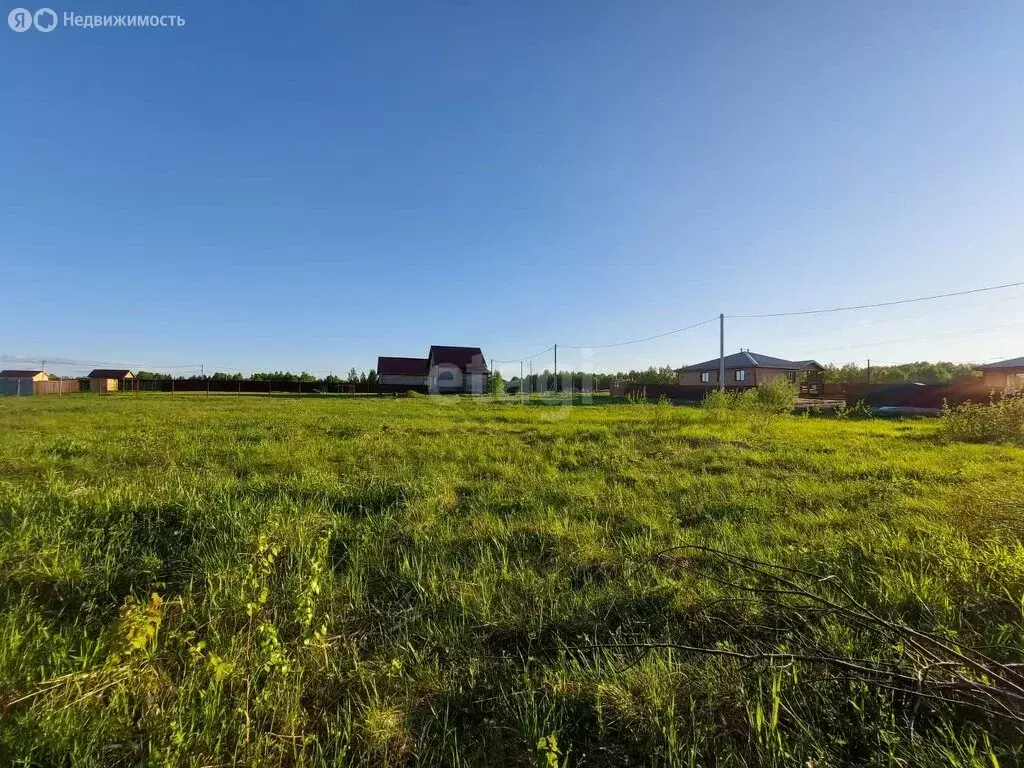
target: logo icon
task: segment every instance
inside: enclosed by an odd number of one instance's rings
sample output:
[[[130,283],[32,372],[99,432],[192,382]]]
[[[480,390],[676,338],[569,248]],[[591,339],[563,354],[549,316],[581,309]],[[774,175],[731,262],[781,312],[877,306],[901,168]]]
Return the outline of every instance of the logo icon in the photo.
[[[51,8],[40,8],[34,15],[33,20],[35,28],[42,32],[51,32],[57,25],[57,20],[56,13]]]
[[[24,8],[16,8],[9,12],[8,19],[9,28],[17,32],[23,32],[31,28],[33,21],[33,16],[32,12]]]

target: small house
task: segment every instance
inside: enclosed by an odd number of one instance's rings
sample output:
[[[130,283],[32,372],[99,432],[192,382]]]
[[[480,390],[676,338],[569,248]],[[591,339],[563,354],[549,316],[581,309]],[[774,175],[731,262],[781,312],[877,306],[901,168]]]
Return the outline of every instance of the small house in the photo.
[[[1020,357],[980,366],[976,369],[981,373],[984,384],[991,388],[1012,391],[1024,390],[1024,357]]]
[[[47,382],[51,379],[48,374],[41,370],[0,369],[0,394],[9,395],[31,395],[35,393],[35,383],[40,382]]]
[[[429,348],[428,358],[378,357],[377,370],[381,391],[393,391],[422,388],[431,394],[461,393],[466,394],[483,394],[488,391],[490,372],[479,347],[467,347],[434,345]]]
[[[0,378],[7,379],[18,379],[27,380],[32,382],[49,381],[51,377],[45,371],[39,370],[28,370],[6,369],[0,371]]]
[[[114,392],[125,389],[131,389],[135,375],[129,369],[95,369],[88,374],[90,392]]]

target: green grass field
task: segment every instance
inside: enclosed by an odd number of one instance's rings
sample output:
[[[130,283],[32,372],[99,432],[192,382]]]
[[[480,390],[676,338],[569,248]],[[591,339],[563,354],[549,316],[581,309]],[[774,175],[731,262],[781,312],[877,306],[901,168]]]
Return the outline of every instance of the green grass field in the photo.
[[[39,766],[418,765],[556,766],[673,765],[771,766],[914,765],[1009,766],[1022,759],[1016,663],[1024,662],[1023,447],[944,443],[936,420],[896,421],[733,415],[665,405],[548,406],[415,398],[388,400],[83,395],[0,400],[0,762]],[[800,569],[781,571],[728,556]]]

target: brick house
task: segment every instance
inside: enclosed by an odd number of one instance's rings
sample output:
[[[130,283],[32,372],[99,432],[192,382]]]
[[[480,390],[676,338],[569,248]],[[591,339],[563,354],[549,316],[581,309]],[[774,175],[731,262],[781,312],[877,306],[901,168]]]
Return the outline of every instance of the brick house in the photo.
[[[813,360],[792,361],[742,350],[724,358],[725,368],[725,379],[724,384],[726,388],[746,388],[755,387],[780,376],[799,386],[802,393],[815,397],[822,393],[824,384],[824,367]],[[719,382],[720,359],[716,358],[705,362],[677,369],[678,383],[683,386],[698,386],[717,387]]]
[[[1024,390],[1024,356],[1007,360],[980,366],[976,369],[981,373],[983,383],[993,389],[1000,389],[1012,391]]]

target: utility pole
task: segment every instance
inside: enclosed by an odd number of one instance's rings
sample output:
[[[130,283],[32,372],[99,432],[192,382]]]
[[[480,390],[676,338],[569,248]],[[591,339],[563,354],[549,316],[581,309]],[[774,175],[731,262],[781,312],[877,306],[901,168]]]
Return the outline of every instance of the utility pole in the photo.
[[[558,392],[558,376],[557,353],[557,344],[554,344],[554,371],[555,391]]]
[[[719,391],[724,393],[725,385],[725,356],[724,352],[725,348],[724,339],[724,313],[720,313],[720,349],[719,372]]]
[[[871,384],[871,363],[870,359],[867,359],[867,383]]]

